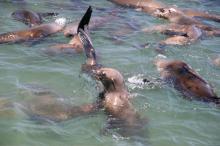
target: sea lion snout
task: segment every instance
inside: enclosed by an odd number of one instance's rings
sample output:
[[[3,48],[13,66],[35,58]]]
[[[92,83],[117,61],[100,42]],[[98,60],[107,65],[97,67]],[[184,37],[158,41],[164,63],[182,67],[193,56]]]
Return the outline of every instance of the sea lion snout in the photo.
[[[115,69],[111,68],[101,68],[93,71],[94,75],[97,80],[101,81],[104,86],[106,90],[120,90],[124,88],[124,81],[123,77],[120,72]]]
[[[170,17],[172,15],[177,14],[180,12],[178,11],[174,8],[159,8],[155,10],[153,14],[154,15],[157,17],[166,18],[166,19]]]
[[[158,71],[160,72],[165,69],[168,65],[168,61],[164,59],[156,59],[154,62],[154,63],[156,66]]]

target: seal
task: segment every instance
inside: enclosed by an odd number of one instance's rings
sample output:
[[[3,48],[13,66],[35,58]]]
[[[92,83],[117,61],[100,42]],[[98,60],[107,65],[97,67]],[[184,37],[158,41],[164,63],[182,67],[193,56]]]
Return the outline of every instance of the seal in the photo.
[[[171,8],[171,7],[162,3],[158,2],[154,0],[109,0],[115,3],[123,6],[127,6],[132,7],[147,13],[153,15],[153,14],[157,9],[164,8]],[[220,15],[214,14],[210,14],[210,13],[197,10],[192,9],[188,9],[182,8],[174,7],[172,8],[182,12],[183,13],[187,16],[193,18],[200,18],[213,21],[220,22]]]
[[[27,25],[31,27],[34,26],[42,24],[43,20],[43,17],[50,16],[56,16],[59,14],[57,13],[37,13],[33,11],[27,10],[18,10],[14,11],[11,15],[14,19],[22,22]]]
[[[193,99],[205,102],[211,102],[216,104],[220,104],[220,98],[218,97],[217,96],[213,90],[213,88],[209,85],[207,81],[206,81],[188,65],[184,62],[179,60],[170,60],[157,58],[155,62],[157,69],[160,73],[161,78],[172,86],[181,93],[188,99],[192,100]]]
[[[111,14],[109,15],[104,15],[100,17],[96,17],[92,18],[89,24],[89,29],[95,29],[102,26],[110,21],[111,21],[117,18],[117,17]],[[77,34],[77,30],[79,22],[80,21],[75,21],[77,22],[73,22],[68,24],[67,25],[64,29],[63,31],[65,36],[68,37],[72,37],[76,35]]]
[[[216,28],[204,24],[200,21],[186,15],[185,14],[185,13],[180,10],[173,8],[160,8],[155,11],[154,11],[153,15],[157,17],[163,18],[168,20],[172,23],[174,23],[182,25],[194,25],[203,30],[209,31],[213,30],[217,29]]]
[[[135,8],[138,10],[140,10],[148,13],[149,14],[153,13],[156,9],[160,8],[165,7],[165,5],[161,3],[154,0],[109,0],[115,3],[123,6],[127,6]]]
[[[83,46],[80,40],[78,35],[77,34],[77,29],[80,22],[79,20],[79,22],[75,22],[67,24],[68,25],[64,28],[63,32],[66,37],[72,37],[69,43],[63,44],[57,44],[50,46],[47,48],[43,48],[43,50],[46,54],[51,55],[63,54],[67,54],[82,53],[83,51]],[[105,15],[102,17],[96,17],[92,18],[88,25],[90,29],[95,29],[102,26],[108,22],[113,20],[117,18],[114,14],[114,12],[111,12],[110,15]]]
[[[153,31],[159,32],[168,36],[168,38],[160,42],[159,44],[164,46],[165,45],[186,45],[194,42],[201,38],[203,36],[207,35],[205,31],[203,31],[195,26],[196,25],[181,25],[173,23],[171,24],[165,25],[161,25],[155,26],[151,28],[149,28],[141,29],[145,32],[155,32]]]
[[[118,133],[124,136],[135,134],[142,128],[146,121],[142,119],[133,106],[130,101],[130,94],[127,90],[124,83],[124,79],[122,75],[118,70],[111,68],[107,67],[103,67],[103,66],[97,63],[95,50],[92,43],[88,33],[87,32],[87,26],[83,25],[88,23],[89,17],[83,17],[88,20],[80,23],[78,29],[78,34],[83,46],[86,57],[86,63],[82,66],[82,70],[90,74],[94,79],[102,83],[104,89],[99,95],[98,103],[100,104],[99,108],[100,107],[104,108],[109,117],[110,126],[107,128],[118,128]]]
[[[55,20],[56,21],[51,23],[45,24],[43,24],[38,26],[23,30],[11,32],[0,34],[0,43],[9,43],[22,42],[34,40],[39,40],[39,39],[50,35],[56,33],[60,31],[64,28],[66,21],[66,19],[64,18],[59,18]]]

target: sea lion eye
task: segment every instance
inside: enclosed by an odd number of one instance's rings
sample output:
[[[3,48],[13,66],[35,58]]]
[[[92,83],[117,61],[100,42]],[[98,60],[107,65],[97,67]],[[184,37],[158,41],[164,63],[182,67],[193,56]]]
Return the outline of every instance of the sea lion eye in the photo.
[[[166,11],[162,8],[160,8],[159,11],[163,13]]]
[[[183,75],[187,73],[188,71],[189,70],[185,67],[181,67],[183,68],[178,69],[178,74]]]

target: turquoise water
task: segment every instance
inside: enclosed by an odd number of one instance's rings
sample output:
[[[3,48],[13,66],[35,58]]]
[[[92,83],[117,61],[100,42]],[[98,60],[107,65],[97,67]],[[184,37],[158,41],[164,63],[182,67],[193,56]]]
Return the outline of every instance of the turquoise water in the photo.
[[[144,13],[134,11],[133,9],[123,8],[117,6],[105,0],[71,1],[65,0],[61,1],[57,0],[26,0],[26,3],[12,3],[8,0],[0,0],[0,28],[1,32],[5,32],[22,29],[28,27],[14,20],[10,16],[11,12],[23,8],[29,9],[41,12],[55,11],[60,13],[60,16],[68,18],[69,21],[74,20],[82,16],[88,5],[95,7],[93,16],[101,16],[106,15],[106,11],[101,11],[100,7],[108,10],[120,8],[120,20],[113,20],[104,26],[91,32],[91,36],[94,45],[100,57],[99,61],[104,65],[118,69],[124,75],[129,91],[134,95],[133,104],[140,114],[147,117],[149,121],[146,127],[146,132],[147,136],[145,138],[149,145],[154,146],[220,146],[220,109],[208,104],[194,101],[189,101],[185,100],[173,89],[159,84],[155,86],[137,86],[128,82],[129,78],[142,75],[153,79],[160,77],[152,63],[153,60],[157,54],[154,49],[158,41],[162,40],[166,37],[157,33],[146,34],[141,32],[140,29],[158,24],[166,23],[166,21],[152,17]],[[81,74],[81,65],[86,60],[83,54],[49,56],[43,53],[41,49],[56,43],[64,43],[70,41],[60,33],[50,37],[46,38],[42,41],[32,46],[26,43],[18,44],[0,44],[0,99],[9,103],[13,103],[13,107],[9,106],[0,109],[0,146],[97,146],[125,146],[142,145],[141,143],[126,139],[113,134],[102,134],[101,131],[104,127],[106,123],[106,117],[103,112],[90,116],[84,116],[71,119],[60,123],[52,122],[42,122],[35,119],[30,119],[16,104],[36,97],[30,92],[39,88],[50,90],[58,95],[60,99],[73,105],[79,105],[85,103],[89,103],[95,100],[97,96],[97,92],[93,81],[87,77]],[[205,38],[191,45],[179,47],[171,46],[167,48],[166,57],[174,59],[180,59],[185,61],[189,64],[214,87],[217,94],[220,95],[220,68],[214,67],[210,62],[212,57],[219,53],[220,38]],[[204,10],[210,10],[220,14],[218,2],[193,0],[164,0],[165,3]],[[136,26],[137,29],[126,34],[117,41],[111,38],[119,29],[123,30],[125,23]],[[145,48],[140,46],[149,42],[149,46]],[[219,27],[220,25],[213,22],[207,22]]]

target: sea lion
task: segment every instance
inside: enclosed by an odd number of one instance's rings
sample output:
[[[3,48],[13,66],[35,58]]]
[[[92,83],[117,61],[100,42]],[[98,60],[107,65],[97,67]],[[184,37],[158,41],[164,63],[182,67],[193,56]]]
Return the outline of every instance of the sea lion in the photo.
[[[67,54],[82,53],[83,51],[83,46],[78,36],[79,35],[74,35],[71,40],[70,40],[68,44],[57,44],[50,46],[47,48],[43,48],[43,50],[46,54],[51,55],[63,54]]]
[[[163,18],[168,20],[172,23],[174,23],[182,25],[194,25],[203,30],[210,31],[217,29],[212,26],[207,26],[209,25],[204,24],[200,21],[186,15],[185,14],[185,13],[177,9],[170,7],[172,8],[160,8],[155,11],[154,11],[153,15],[157,17]]]
[[[207,12],[197,10],[191,9],[186,9],[180,8],[181,11],[186,15],[190,17],[196,18],[200,18],[208,20],[211,20],[216,22],[220,22],[220,15],[215,14],[211,14]]]
[[[68,37],[72,37],[68,44],[57,44],[50,46],[49,47],[49,48],[44,49],[45,52],[50,55],[54,55],[62,53],[69,54],[78,53],[82,53],[83,51],[83,47],[78,35],[77,36],[77,31],[79,23],[80,22],[72,22],[74,23],[67,24],[63,31],[65,36]],[[96,17],[92,18],[90,22],[89,23],[89,29],[94,29],[102,26],[108,22],[113,20],[117,18],[117,16],[115,16],[111,13],[112,14],[101,17]]]
[[[107,23],[108,22],[113,20],[117,18],[117,17],[111,14],[109,15],[105,15],[100,17],[96,17],[92,18],[89,24],[89,29],[94,29],[98,27],[100,27]],[[68,24],[67,25],[64,29],[63,31],[65,36],[67,37],[71,37],[77,34],[77,30],[79,22],[80,21],[75,21],[77,22],[73,22]]]
[[[37,40],[39,39],[47,36],[58,32],[62,30],[64,28],[66,21],[66,19],[64,18],[59,18],[55,20],[56,21],[51,23],[45,24],[44,24],[27,29],[18,31],[11,32],[0,34],[0,43],[8,43],[23,42],[33,40]]]
[[[151,15],[158,16],[153,14],[157,9],[164,8],[171,8],[171,7],[160,2],[153,0],[109,0],[120,5],[127,6],[129,6],[137,9],[147,13]],[[218,22],[220,22],[220,15],[214,14],[210,14],[210,13],[197,10],[181,8],[179,8],[175,6],[173,6],[173,8],[184,13],[187,16],[192,18],[194,17],[210,20]]]
[[[168,36],[168,38],[160,42],[159,45],[163,46],[168,45],[186,45],[192,43],[196,41],[202,37],[207,35],[209,36],[212,34],[205,33],[207,32],[200,29],[194,25],[182,25],[173,23],[171,24],[165,25],[161,25],[155,26],[151,28],[148,28],[142,29],[142,31],[147,32],[159,32]]]
[[[192,100],[193,99],[205,102],[211,102],[216,104],[220,104],[220,98],[218,97],[217,96],[213,90],[213,88],[209,85],[207,81],[206,81],[188,65],[184,62],[179,60],[173,60],[161,59],[157,58],[155,62],[157,69],[160,73],[161,78],[172,86],[181,93],[188,99]]]
[[[153,0],[109,0],[115,3],[123,6],[127,6],[132,7],[137,9],[148,13],[149,14],[153,13],[156,9],[160,8],[165,7],[165,5],[157,1]]]
[[[84,51],[86,55],[87,61],[86,59],[86,64],[84,64],[82,69],[89,74],[98,81],[100,81],[103,86],[104,90],[99,95],[99,101],[100,107],[104,108],[104,109],[109,116],[110,117],[109,121],[110,123],[109,128],[118,128],[118,131],[121,135],[126,136],[130,135],[135,134],[142,129],[146,121],[142,119],[135,109],[131,103],[130,98],[130,94],[127,90],[124,83],[124,79],[122,75],[118,70],[111,68],[107,67],[103,67],[103,66],[97,63],[95,50],[93,46],[90,38],[88,33],[84,31],[86,31],[85,21],[84,23],[80,24],[79,23],[78,34],[80,39],[83,45]],[[88,20],[89,22],[89,16],[88,16],[84,18]]]
[[[37,13],[33,11],[27,10],[16,10],[16,11],[11,14],[11,15],[14,19],[22,22],[27,25],[31,27],[34,26],[42,24],[43,20],[42,16],[43,17],[48,16],[55,16],[59,14],[55,13]]]
[[[94,103],[95,104],[86,104],[79,106],[75,106],[62,100],[58,95],[50,93],[51,94],[41,94],[36,96],[31,99],[18,103],[16,104],[20,104],[20,106],[21,110],[25,112],[31,119],[49,121],[60,122],[65,121],[71,119],[75,117],[81,116],[94,113],[96,112],[98,108],[98,104]]]

